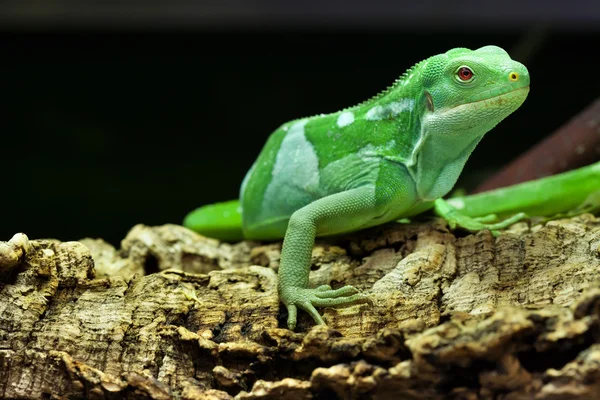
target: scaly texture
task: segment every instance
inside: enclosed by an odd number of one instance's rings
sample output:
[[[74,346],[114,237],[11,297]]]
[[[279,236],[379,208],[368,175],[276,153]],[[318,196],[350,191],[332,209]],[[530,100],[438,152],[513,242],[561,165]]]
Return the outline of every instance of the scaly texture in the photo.
[[[323,114],[288,122],[273,132],[241,184],[240,201],[208,206],[192,212],[185,218],[184,225],[203,234],[233,241],[239,234],[240,222],[244,238],[262,240],[285,238],[279,272],[279,296],[288,309],[288,328],[295,329],[298,307],[308,312],[319,325],[324,322],[315,307],[350,304],[367,299],[351,286],[334,290],[325,285],[316,288],[308,287],[309,261],[315,238],[356,231],[420,213],[451,190],[471,153],[484,135],[523,103],[529,91],[529,73],[525,66],[511,59],[503,49],[495,46],[486,46],[475,50],[456,48],[419,62],[385,91],[367,101],[331,114]],[[475,230],[488,228],[486,224],[468,217],[458,218],[454,211],[453,223]],[[499,229],[508,225],[508,221],[489,227]]]

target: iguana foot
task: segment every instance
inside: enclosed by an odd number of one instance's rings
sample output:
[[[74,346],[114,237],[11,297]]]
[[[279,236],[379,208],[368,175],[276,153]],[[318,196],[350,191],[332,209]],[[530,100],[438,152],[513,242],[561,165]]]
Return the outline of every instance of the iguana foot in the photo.
[[[368,300],[367,296],[361,293],[355,288],[351,286],[347,286],[337,289],[333,289],[328,285],[323,285],[316,288],[298,288],[296,287],[286,288],[280,291],[280,298],[288,310],[288,316],[287,325],[290,330],[295,330],[297,319],[297,308],[304,310],[312,317],[316,324],[324,324],[323,319],[315,307],[325,307],[343,305],[350,305],[350,304]]]
[[[434,207],[437,214],[445,219],[451,229],[455,229],[457,227],[461,227],[470,231],[477,231],[487,229],[495,236],[499,236],[499,230],[507,227],[519,221],[528,217],[525,213],[518,213],[502,221],[495,223],[490,223],[499,219],[495,214],[492,214],[480,217],[470,217],[463,214],[443,199],[437,199],[434,203]]]

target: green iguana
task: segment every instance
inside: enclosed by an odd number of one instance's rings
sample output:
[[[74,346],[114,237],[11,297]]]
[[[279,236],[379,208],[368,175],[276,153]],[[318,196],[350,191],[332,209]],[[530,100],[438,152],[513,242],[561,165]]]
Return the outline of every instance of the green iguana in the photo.
[[[240,199],[199,208],[187,215],[183,225],[204,235],[230,241],[245,239],[262,240],[284,239],[279,270],[279,298],[288,310],[288,328],[295,329],[298,307],[308,312],[317,324],[325,323],[315,307],[342,305],[363,301],[367,298],[350,285],[333,290],[329,285],[308,288],[312,248],[316,237],[345,233],[416,215],[433,207],[454,226],[458,225],[471,230],[503,228],[526,216],[521,213],[499,223],[486,224],[493,218],[460,212],[441,198],[453,188],[469,156],[484,135],[523,103],[529,92],[530,77],[526,67],[510,58],[506,51],[496,46],[486,46],[475,50],[456,48],[417,63],[385,90],[369,100],[334,113],[318,115],[287,122],[273,132],[241,184]],[[454,199],[455,207],[462,204]]]

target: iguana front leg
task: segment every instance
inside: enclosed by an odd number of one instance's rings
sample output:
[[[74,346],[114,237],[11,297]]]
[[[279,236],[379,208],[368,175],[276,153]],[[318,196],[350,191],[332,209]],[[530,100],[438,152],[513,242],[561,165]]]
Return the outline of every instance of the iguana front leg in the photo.
[[[569,216],[573,216],[585,212],[597,212],[600,208],[600,162],[559,174],[517,184],[472,195],[452,197],[446,201],[441,199],[435,201],[435,212],[449,221],[449,226],[458,225],[470,230],[489,229],[497,235],[497,230],[503,228],[529,216],[545,217],[542,221]],[[511,215],[513,216],[496,224],[485,224],[488,214]]]
[[[450,228],[454,229],[458,226],[471,231],[477,231],[487,229],[491,231],[494,236],[499,235],[499,230],[507,227],[523,219],[527,218],[526,214],[522,212],[516,214],[499,222],[495,222],[499,218],[494,214],[490,214],[478,217],[471,217],[462,213],[443,199],[437,199],[434,203],[434,208],[436,213],[447,221]]]
[[[321,198],[298,210],[291,216],[286,233],[283,245],[279,270],[279,291],[280,301],[288,308],[288,327],[291,331],[296,327],[297,307],[309,313],[317,324],[324,324],[323,319],[315,307],[343,305],[367,300],[367,297],[351,286],[345,286],[339,289],[333,290],[327,285],[308,289],[312,250],[316,234],[324,235],[355,230],[360,228],[373,219],[377,208],[375,189],[371,186],[365,186]]]

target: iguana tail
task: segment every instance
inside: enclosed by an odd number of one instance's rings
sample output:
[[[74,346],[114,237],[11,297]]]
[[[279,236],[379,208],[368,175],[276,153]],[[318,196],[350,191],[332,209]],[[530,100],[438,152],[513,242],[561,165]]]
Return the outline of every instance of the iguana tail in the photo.
[[[183,222],[184,226],[205,236],[210,237],[229,242],[239,241],[243,239],[241,209],[239,200],[232,200],[224,202],[207,205],[196,209],[187,214]]]

